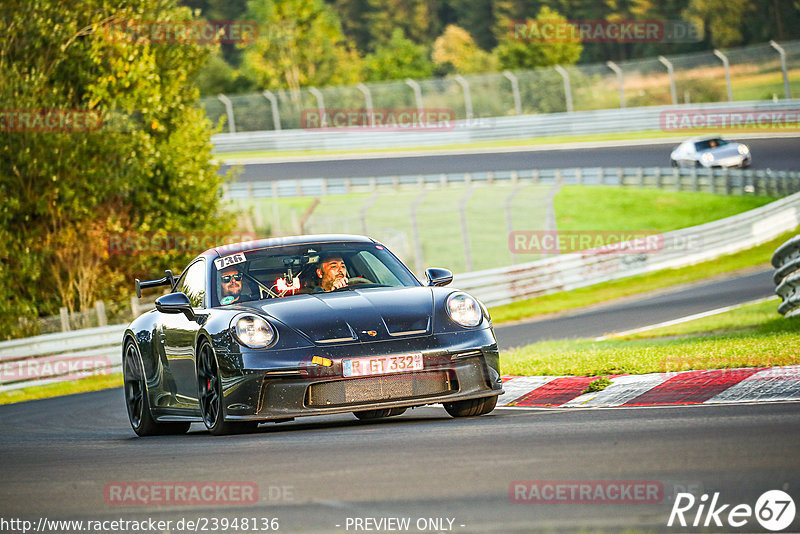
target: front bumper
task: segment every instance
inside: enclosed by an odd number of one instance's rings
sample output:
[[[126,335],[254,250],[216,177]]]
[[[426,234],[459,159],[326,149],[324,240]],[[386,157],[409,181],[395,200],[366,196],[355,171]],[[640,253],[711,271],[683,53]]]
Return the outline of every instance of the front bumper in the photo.
[[[751,157],[749,154],[745,156],[738,155],[714,160],[708,163],[703,162],[703,165],[708,168],[744,168],[750,165]]]
[[[441,335],[390,342],[377,343],[365,350],[362,344],[349,344],[341,346],[310,349],[300,356],[295,368],[249,369],[223,377],[223,393],[227,420],[271,420],[397,407],[409,407],[500,395],[502,391],[498,349],[491,329],[471,332],[466,344],[463,336]],[[366,377],[345,378],[342,373],[342,359],[381,354],[399,354],[422,351],[424,363],[423,371],[386,374]],[[331,360],[330,367],[312,364],[313,355]]]

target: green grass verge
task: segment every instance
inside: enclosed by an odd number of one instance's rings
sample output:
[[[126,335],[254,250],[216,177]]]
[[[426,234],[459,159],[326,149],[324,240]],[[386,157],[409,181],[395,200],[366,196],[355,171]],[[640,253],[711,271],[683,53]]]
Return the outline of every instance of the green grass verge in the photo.
[[[636,374],[703,369],[715,369],[780,366],[800,363],[800,354],[796,351],[800,338],[800,318],[784,318],[777,313],[778,298],[743,306],[720,315],[627,337],[600,341],[586,340],[554,341],[542,342],[501,353],[501,369],[504,374],[523,376],[556,375],[595,376],[619,374]]]
[[[491,308],[490,313],[495,324],[541,316],[606,302],[615,299],[665,288],[676,285],[693,282],[758,266],[768,267],[771,256],[775,249],[797,233],[792,231],[751,249],[728,255],[709,261],[678,269],[669,269],[589,286],[569,291],[555,293]]]
[[[622,187],[569,185],[562,187],[554,199],[554,206],[558,230],[576,231],[651,231],[662,232],[690,227],[731,216],[751,210],[776,200],[778,198],[749,196],[728,196],[708,193],[680,192],[640,188]]]
[[[93,376],[78,380],[65,381],[44,385],[27,387],[0,393],[0,405],[79,393],[119,387],[123,385],[122,373],[114,374]]]

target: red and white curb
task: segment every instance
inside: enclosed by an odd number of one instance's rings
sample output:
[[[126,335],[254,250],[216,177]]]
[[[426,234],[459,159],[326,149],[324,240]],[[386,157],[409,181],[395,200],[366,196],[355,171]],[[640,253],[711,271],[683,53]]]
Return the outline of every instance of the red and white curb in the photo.
[[[565,377],[535,376],[529,377],[503,376],[503,385],[505,393],[498,398],[498,406],[519,407],[600,407],[717,404],[765,401],[800,401],[800,365],[782,367],[687,371],[638,375],[612,375],[606,376],[612,382],[603,391],[583,393],[589,384],[600,377]]]

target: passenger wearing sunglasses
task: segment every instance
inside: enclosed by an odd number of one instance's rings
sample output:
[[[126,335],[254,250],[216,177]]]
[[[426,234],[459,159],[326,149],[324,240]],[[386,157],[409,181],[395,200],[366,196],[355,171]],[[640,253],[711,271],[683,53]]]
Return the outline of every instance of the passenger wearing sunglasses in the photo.
[[[225,268],[221,273],[221,296],[220,303],[224,305],[235,303],[240,299],[242,288],[242,274],[236,266]]]

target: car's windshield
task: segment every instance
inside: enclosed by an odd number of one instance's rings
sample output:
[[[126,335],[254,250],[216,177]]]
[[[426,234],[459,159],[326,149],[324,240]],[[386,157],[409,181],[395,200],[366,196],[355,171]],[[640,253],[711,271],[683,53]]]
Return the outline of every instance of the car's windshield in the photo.
[[[395,287],[419,286],[419,282],[407,268],[382,245],[374,243],[333,242],[327,243],[273,247],[226,255],[215,260],[212,275],[214,282],[212,301],[214,306],[226,305],[247,301],[290,297],[301,294],[320,293],[358,288]]]
[[[698,152],[716,148],[725,145],[730,142],[720,138],[713,138],[695,142],[695,147]]]

